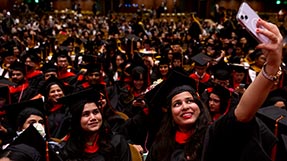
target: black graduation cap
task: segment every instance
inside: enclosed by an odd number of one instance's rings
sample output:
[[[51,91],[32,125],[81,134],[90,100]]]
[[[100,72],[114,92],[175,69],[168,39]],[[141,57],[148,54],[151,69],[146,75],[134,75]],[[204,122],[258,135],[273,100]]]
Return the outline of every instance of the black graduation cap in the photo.
[[[212,88],[211,94],[212,93],[213,93],[217,95],[222,99],[227,100],[231,97],[231,95],[230,91],[226,88],[218,84],[215,84]]]
[[[27,50],[25,55],[23,55],[22,59],[24,63],[26,59],[29,58],[30,58],[32,62],[38,63],[42,62],[41,61],[40,55],[39,57],[37,50],[39,49],[29,49],[28,52]]]
[[[44,139],[32,124],[22,133],[12,142],[11,143],[7,148],[12,147],[16,147],[14,146],[23,144],[27,146],[29,146],[35,149],[36,151],[37,152],[33,151],[36,153],[38,152],[40,154],[41,160],[45,160],[46,148],[46,144]],[[26,149],[22,149],[24,153],[24,151]],[[30,155],[34,154],[30,152]],[[39,158],[39,155],[38,156]]]
[[[197,94],[198,91],[196,91],[197,89],[202,90],[199,88],[201,83],[194,80],[186,75],[183,74],[177,71],[173,70],[168,76],[166,80],[163,81],[150,91],[145,94],[145,98],[148,103],[153,104],[158,104],[162,106],[166,106],[167,101],[168,97],[173,90],[177,87],[179,87],[185,85],[189,88],[192,93]]]
[[[223,62],[219,62],[219,63],[213,66],[212,65],[211,71],[215,79],[224,80],[229,80],[231,76],[231,69],[229,65],[227,63]]]
[[[161,56],[160,61],[159,59],[159,64],[157,65],[169,65],[169,59],[165,56]]]
[[[141,40],[142,39],[134,34],[129,34],[125,37],[130,40],[137,41]]]
[[[233,71],[234,70],[235,72],[242,73],[246,73],[247,72],[249,67],[244,65],[245,64],[241,64],[234,63],[230,64]]]
[[[35,114],[43,117],[44,120],[46,112],[44,108],[44,103],[41,97],[39,99],[24,101],[23,101],[19,103],[10,104],[3,106],[3,110],[7,111],[6,112],[6,116],[13,129],[17,130],[18,126],[22,125],[25,121],[31,114]]]
[[[43,66],[41,68],[41,69],[43,73],[52,72],[57,72],[58,70],[57,66],[52,63],[47,63],[43,64]]]
[[[175,39],[172,41],[172,45],[181,45],[182,43],[182,41],[178,39]]]
[[[68,105],[69,108],[73,115],[74,112],[78,112],[78,109],[83,107],[82,106],[87,102],[85,101],[91,101],[98,102],[101,96],[98,90],[94,88],[89,88],[76,92],[72,92],[74,93],[70,94],[58,99],[58,102],[64,104]]]
[[[19,143],[21,144],[11,145],[4,150],[7,151],[12,152],[12,155],[18,154],[21,155],[21,159],[29,159],[31,161],[39,161],[43,160],[42,157],[42,156],[39,152],[39,151],[35,149],[35,148],[25,144]],[[13,157],[9,159],[14,159],[14,156],[10,156]]]
[[[25,64],[17,61],[13,62],[10,66],[10,69],[13,70],[21,71],[25,76],[26,74],[26,68]]]
[[[46,142],[44,139],[32,124],[27,129],[16,138],[7,148],[7,149],[12,150],[18,150],[30,156],[35,160],[32,161],[47,161],[47,155],[48,154],[49,160],[54,161],[62,161],[62,160],[49,145],[48,148],[48,152],[50,153],[47,153],[46,149],[47,148],[46,143]]]
[[[100,72],[101,68],[100,64],[90,63],[92,64],[89,64],[86,66],[87,72],[86,71],[87,74],[95,72]]]
[[[173,59],[178,59],[182,60],[182,54],[180,52],[176,52],[174,53],[173,54]]]
[[[274,131],[276,122],[276,119],[278,122],[278,134],[283,134],[287,135],[287,110],[285,109],[279,108],[275,106],[267,106],[269,107],[264,107],[259,109],[257,113],[257,116],[273,131]]]
[[[12,50],[10,49],[3,51],[0,55],[0,56],[3,60],[4,58],[10,56],[14,56],[14,54]]]
[[[46,99],[48,96],[49,90],[52,85],[56,84],[62,89],[64,94],[67,94],[71,92],[72,91],[72,87],[68,85],[65,85],[63,82],[53,75],[52,76],[48,78],[40,88],[40,92]]]
[[[261,49],[257,49],[253,51],[253,52],[249,54],[249,58],[253,61],[255,61],[255,59],[259,57],[259,56],[263,54],[263,53]]]
[[[212,61],[212,58],[207,55],[203,53],[200,53],[196,55],[191,58],[195,63],[197,65],[202,66],[206,66],[208,62]]]

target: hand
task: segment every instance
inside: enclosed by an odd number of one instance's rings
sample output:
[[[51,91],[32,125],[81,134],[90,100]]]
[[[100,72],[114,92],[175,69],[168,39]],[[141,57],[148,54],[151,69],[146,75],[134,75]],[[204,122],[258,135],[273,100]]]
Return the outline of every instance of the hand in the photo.
[[[261,19],[259,19],[257,23],[257,27],[258,27],[256,31],[257,33],[262,34],[269,38],[272,41],[269,43],[264,43],[260,44],[255,48],[259,49],[263,49],[262,50],[266,57],[266,64],[273,67],[278,70],[279,65],[280,66],[282,59],[282,52],[283,42],[283,38],[278,28],[275,24],[269,23]],[[261,26],[262,26],[267,29],[258,28]]]
[[[144,151],[142,147],[141,146],[141,145],[132,144],[132,146],[134,146],[140,154],[143,154],[143,150]]]
[[[7,129],[2,125],[0,125],[0,132],[7,133]]]
[[[241,94],[243,94],[245,92],[246,88],[244,88],[236,87],[234,92]]]
[[[146,104],[144,100],[142,99],[138,99],[140,100],[135,99],[134,101],[133,99],[132,106],[138,107],[142,107],[142,108],[146,106]]]

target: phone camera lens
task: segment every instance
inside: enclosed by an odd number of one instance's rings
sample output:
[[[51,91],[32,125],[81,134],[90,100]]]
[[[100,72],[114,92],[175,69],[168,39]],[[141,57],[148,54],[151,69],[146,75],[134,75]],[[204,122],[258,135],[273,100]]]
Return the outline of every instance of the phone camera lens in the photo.
[[[248,16],[246,14],[245,17],[246,21],[248,18]]]
[[[239,17],[242,19],[244,19],[244,16],[242,15]]]

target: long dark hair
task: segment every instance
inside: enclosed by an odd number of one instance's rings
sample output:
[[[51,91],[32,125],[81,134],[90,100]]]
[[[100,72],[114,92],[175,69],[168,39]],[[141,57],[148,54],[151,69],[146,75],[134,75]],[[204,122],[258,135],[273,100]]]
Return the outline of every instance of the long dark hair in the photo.
[[[84,99],[78,102],[71,107],[73,109],[72,112],[72,118],[70,136],[66,144],[63,149],[63,157],[67,159],[68,160],[74,159],[85,158],[87,157],[84,148],[85,150],[85,145],[88,140],[89,133],[85,132],[82,128],[80,124],[80,121],[83,109],[85,104],[88,103],[95,103],[99,108],[100,104],[96,101]],[[102,110],[98,110],[100,111],[103,118],[103,123],[99,130],[99,137],[97,143],[99,147],[99,153],[103,155],[104,156],[106,160],[112,160],[112,155],[110,155],[113,149],[112,150],[112,145],[110,144],[111,136],[111,132],[107,123],[104,118],[104,116],[101,111]]]
[[[171,110],[170,104],[169,104],[167,112],[162,121],[161,127],[158,132],[155,140],[153,144],[151,154],[152,158],[156,157],[156,160],[167,161],[169,161],[173,152],[174,152],[176,143],[174,138],[177,130],[178,129],[173,120]],[[184,147],[184,151],[185,157],[188,156],[190,160],[195,161],[200,160],[201,156],[203,141],[208,124],[210,120],[207,109],[204,105],[197,97],[195,94],[192,94],[194,98],[195,103],[199,106],[200,110],[200,114],[197,120],[193,126],[194,131],[193,133],[188,139],[187,143],[185,143]],[[165,152],[165,155],[162,155],[162,152]]]

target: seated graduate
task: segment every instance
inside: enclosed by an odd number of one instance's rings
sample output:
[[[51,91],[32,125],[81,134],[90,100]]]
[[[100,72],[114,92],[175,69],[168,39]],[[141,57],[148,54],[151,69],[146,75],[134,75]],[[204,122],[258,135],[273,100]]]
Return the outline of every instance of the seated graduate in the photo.
[[[0,152],[0,160],[17,161],[47,161],[51,160],[56,161],[62,161],[62,160],[57,153],[50,145],[40,134],[36,128],[35,128],[32,124],[27,127],[24,132],[12,142],[11,143],[7,148]]]
[[[59,101],[68,103],[72,114],[72,126],[69,135],[65,138],[66,142],[64,145],[62,153],[64,160],[82,160],[89,161],[87,160],[112,161],[127,161],[131,160],[129,146],[123,136],[117,134],[113,134],[109,128],[105,118],[101,111],[101,105],[99,102],[100,98],[100,94],[92,90],[88,89],[77,93],[72,94],[61,99]]]
[[[11,96],[11,101],[12,103],[16,103],[27,100],[31,99],[35,96],[37,95],[37,90],[31,86],[30,85],[26,77],[27,72],[24,64],[20,62],[15,61],[12,65],[11,63],[10,70],[11,68],[10,75],[11,81],[15,83],[17,85],[11,85],[10,84],[9,89]]]
[[[27,71],[26,77],[28,81],[30,86],[34,88],[36,88],[43,79],[43,73],[40,69],[41,58],[40,57],[38,54],[39,53],[38,49],[29,49],[21,58],[21,60],[25,63]]]
[[[230,107],[231,103],[231,92],[227,89],[223,87],[220,85],[216,85],[207,89],[208,93],[208,99],[205,103],[208,108],[209,111],[212,119],[212,122],[216,121],[219,117],[227,113]]]
[[[39,132],[44,138],[46,135],[45,125],[44,104],[42,99],[35,99],[37,100],[22,101],[24,102],[13,104],[5,105],[3,108],[6,113],[5,116],[6,116],[9,127],[13,129],[14,133],[13,134],[14,139],[5,145],[3,145],[3,149],[4,149],[12,142],[31,125],[35,126]]]
[[[207,83],[211,78],[211,76],[208,72],[207,74],[207,69],[209,65],[209,61],[210,61],[213,59],[207,55],[203,53],[199,53],[191,58],[194,62],[194,68],[193,72],[189,75],[190,78],[194,78],[193,79],[202,83]]]
[[[271,150],[276,140],[272,132],[260,124],[255,118],[255,114],[262,104],[276,81],[277,76],[281,71],[280,67],[282,59],[282,37],[276,25],[272,24],[261,19],[257,22],[257,26],[262,26],[267,29],[257,28],[257,33],[267,36],[271,41],[267,44],[258,44],[257,49],[264,49],[266,56],[266,63],[257,77],[246,90],[238,103],[235,107],[230,109],[228,113],[210,125],[206,109],[195,94],[194,89],[190,86],[188,82],[175,76],[167,79],[157,93],[166,99],[160,101],[166,102],[168,109],[162,125],[147,157],[147,161],[156,160],[166,161],[175,160],[199,160],[208,161],[212,160],[231,161],[271,160]]]
[[[48,120],[49,130],[51,137],[60,139],[66,135],[68,130],[70,127],[70,119],[71,115],[67,106],[57,102],[58,99],[63,97],[68,94],[72,91],[72,87],[63,83],[57,78],[52,75],[52,76],[45,81],[41,88],[40,92],[43,97],[44,97],[45,103],[45,108],[47,112]]]

